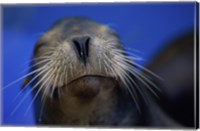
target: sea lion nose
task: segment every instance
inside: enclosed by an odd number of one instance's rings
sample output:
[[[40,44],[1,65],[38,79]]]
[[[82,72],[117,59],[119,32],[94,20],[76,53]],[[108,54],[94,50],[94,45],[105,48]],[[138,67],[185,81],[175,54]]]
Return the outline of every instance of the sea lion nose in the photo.
[[[79,37],[75,38],[72,40],[75,48],[75,50],[81,61],[82,60],[84,64],[85,65],[86,65],[86,61],[89,54],[89,47],[90,41],[90,37],[86,36],[82,37]]]

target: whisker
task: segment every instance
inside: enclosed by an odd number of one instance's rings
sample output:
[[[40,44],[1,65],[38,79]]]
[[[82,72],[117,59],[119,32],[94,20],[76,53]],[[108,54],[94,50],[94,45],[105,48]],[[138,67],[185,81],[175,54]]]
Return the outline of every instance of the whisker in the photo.
[[[46,78],[46,79],[39,88],[35,95],[34,95],[34,97],[29,105],[25,113],[25,117],[27,114],[31,106],[35,100],[40,92],[42,90],[43,86],[45,86],[46,83],[49,82],[49,79],[51,79],[52,75],[54,72],[53,71],[52,72],[51,71],[48,71],[51,72],[51,74],[48,74],[48,72],[43,76],[43,78]],[[48,77],[47,76],[48,76]],[[47,78],[46,77],[47,77]]]
[[[145,53],[138,50],[132,48],[128,48],[124,46],[121,48],[123,49],[115,48],[116,44],[116,40],[112,41],[114,40],[111,41],[107,41],[108,45],[107,43],[108,46],[107,47],[111,49],[118,50],[119,50],[125,53],[129,52],[134,54],[135,56],[137,52],[137,54],[140,53],[138,54],[143,54]]]
[[[98,59],[98,63],[100,71],[102,70],[101,67],[102,69],[101,64],[101,60],[100,62],[101,58],[97,52]]]
[[[154,83],[145,76],[140,73],[137,72],[133,70],[133,71],[139,75],[139,76],[145,80],[154,87],[155,87],[156,90],[160,92],[161,92],[161,89],[157,87],[159,86],[155,85],[155,83]],[[137,69],[136,68],[136,70],[137,70]]]
[[[129,86],[126,86],[126,87],[131,95],[132,98],[136,106],[137,110],[141,113],[141,109],[139,104],[136,99],[137,99],[132,92],[132,91]]]
[[[125,79],[130,79],[125,82],[128,82],[130,80],[137,88],[139,92],[140,92],[144,99],[144,95],[140,90],[138,86],[130,77],[126,72],[124,72],[125,69],[126,71],[128,67],[128,72],[129,72],[138,79],[146,86],[147,86],[148,89],[157,96],[157,95],[144,80],[145,80],[150,84],[157,89],[158,88],[154,83],[144,76],[137,72],[138,71],[140,70],[135,71],[135,69],[133,65],[135,65],[135,63],[133,63],[134,58],[132,57],[126,56],[122,54],[126,52],[119,50],[115,50],[115,48],[111,54],[113,54],[115,56],[113,61],[114,61],[118,64],[115,64],[115,66],[117,65],[121,67],[117,69],[121,69],[121,70],[125,76],[124,75]],[[146,69],[150,74],[155,75],[154,73]],[[129,93],[130,91],[132,92],[129,88]],[[137,73],[138,75],[134,74]],[[160,78],[159,76],[156,77]],[[126,67],[123,66],[126,65]],[[145,67],[141,68],[144,69],[144,68]],[[124,63],[122,64],[119,63]],[[132,72],[134,71],[135,73]],[[119,72],[118,74],[120,74]]]
[[[137,101],[137,99],[134,92],[134,95],[133,93],[130,89],[131,84],[130,86],[129,83],[130,85],[129,81],[125,81],[123,77],[120,75],[119,74],[120,79],[128,90],[133,99],[134,103],[136,104],[136,108],[140,111],[140,107]],[[127,83],[128,83],[128,84],[127,85]]]
[[[112,63],[114,62],[116,64],[114,65],[118,67],[116,68],[122,72],[123,73],[117,73],[120,78],[120,79],[127,88],[133,99],[135,103],[138,110],[140,111],[140,107],[137,101],[138,98],[136,93],[134,89],[132,91],[130,87],[132,87],[132,84],[130,83],[130,79],[133,83],[133,84],[137,84],[134,82],[133,81],[126,72],[122,69],[121,68],[119,65],[119,63],[113,60],[112,62],[110,59],[106,59]],[[122,74],[126,75],[126,77],[124,76],[122,76]],[[125,78],[127,79],[124,79]]]
[[[32,65],[25,69],[20,72],[21,73],[25,72],[25,71],[29,70],[34,67],[38,65],[52,60],[48,59],[45,59],[43,60],[42,60]]]
[[[22,66],[23,66],[32,62],[35,61],[41,60],[48,59],[50,60],[51,56],[44,56],[42,57],[32,58],[32,59],[27,61],[22,64]]]
[[[164,79],[159,76],[146,68],[136,63],[133,64],[140,68],[152,75],[160,80],[164,81]]]
[[[145,80],[158,90],[162,91],[156,86],[158,85],[156,85],[146,77],[142,75],[143,74],[136,72],[138,71],[140,71],[138,69],[133,67],[132,64],[133,66],[133,62],[132,62],[128,60],[126,61],[131,62],[131,64],[129,63],[124,63],[122,60],[121,63],[127,64],[130,68],[131,66],[130,70],[134,71],[136,73]],[[120,59],[119,58],[119,60],[120,60]],[[136,70],[137,70],[137,71],[136,71]]]
[[[68,70],[67,72],[66,62],[64,65],[64,68],[63,73],[64,71],[63,81],[67,83],[67,76],[66,78],[67,74]]]
[[[61,88],[64,84],[64,81],[62,81],[64,76],[63,73],[60,73],[59,81],[60,79],[59,83],[61,84],[58,86],[58,95],[60,99],[61,96]],[[63,71],[62,70],[61,66],[59,69],[59,72]]]
[[[145,52],[142,52],[139,50],[131,48],[123,47],[125,50],[134,52],[142,54]]]
[[[158,97],[157,93],[148,85],[149,84],[145,82],[140,76],[136,75],[133,73],[132,74],[145,85],[156,97]]]
[[[48,92],[48,90],[51,90],[52,86],[51,84],[53,83],[49,82],[45,87],[44,85],[44,89],[42,94],[41,101],[44,103],[47,97],[46,97],[48,94],[44,92]],[[55,76],[55,71],[54,70],[51,72],[54,72],[54,74],[52,74],[52,78],[49,80],[53,81],[52,80]],[[45,96],[45,94],[46,94],[46,95]]]
[[[132,60],[142,60],[144,59],[140,57],[131,52],[126,51],[119,49],[112,49],[113,52],[114,50],[114,54],[118,55],[122,55]],[[128,54],[133,56],[126,56],[123,54]]]
[[[50,93],[51,98],[53,98],[53,94],[56,88],[57,88],[59,88],[55,86],[57,86],[57,84],[59,76],[58,71],[59,73],[58,69],[56,73],[55,71],[55,77],[54,77],[52,89]],[[47,92],[46,94],[48,94]],[[55,70],[56,70],[56,69],[55,68]]]
[[[39,68],[21,77],[15,80],[2,88],[4,90],[11,86],[12,85],[27,77],[32,75],[33,74],[42,70],[46,67],[45,66],[40,68]]]
[[[53,89],[46,87],[48,86],[46,86],[43,92],[41,100],[44,100],[45,96],[48,96],[50,94],[51,97],[50,89],[51,89],[52,92]],[[52,70],[54,73],[52,77],[53,78],[55,78],[52,80],[53,82],[52,86],[53,84],[52,88],[55,88],[53,87],[57,84],[55,83],[54,82],[56,78],[56,75],[57,73],[55,68],[57,67],[55,65],[53,70],[52,68]],[[49,83],[48,87],[50,85]],[[49,90],[48,91],[48,89],[49,89]]]
[[[114,76],[117,80],[117,76],[114,70],[111,66],[109,66],[107,62],[104,60],[104,62],[106,65],[111,71],[114,75]],[[103,54],[107,61],[108,60],[109,62],[109,58],[104,54]]]
[[[14,109],[11,113],[12,116],[23,102],[28,95],[43,81],[44,78],[45,80],[45,77],[42,77],[30,90],[22,99]],[[50,70],[45,74],[47,74],[52,70]]]
[[[145,77],[141,75],[141,74],[134,70],[137,70],[129,64],[124,62],[125,61],[120,61],[120,59],[117,60],[121,62],[118,63],[124,63],[121,65],[127,65],[130,69],[131,72],[129,73],[131,73],[142,82],[144,83],[142,84],[145,84],[151,92],[155,94],[157,97],[157,95],[153,89],[152,91],[152,87],[151,89],[150,86],[143,80],[145,80],[155,87],[156,88],[158,88],[157,90],[159,90],[159,89],[156,85],[149,80]],[[133,73],[134,72],[136,73]]]
[[[44,106],[46,99],[43,101],[41,101],[41,107],[39,117],[39,122],[42,122],[42,114],[44,110]]]
[[[62,73],[64,72],[61,72],[62,68],[61,68],[63,65],[62,66],[60,61],[58,64],[59,65],[57,70],[58,74],[58,80],[57,84],[58,82],[58,87],[60,87],[64,84],[61,83],[63,83],[62,78]]]
[[[129,68],[129,72],[143,83],[154,95],[158,97],[157,93],[143,80],[145,80],[154,87],[158,90],[160,91],[160,90],[155,84],[145,77],[140,74],[139,72],[135,71],[137,69],[133,69],[135,68],[131,65],[129,65],[128,68]],[[127,64],[125,63],[124,63],[121,61],[123,64]]]
[[[137,56],[137,57],[132,56],[128,56],[121,54],[124,52],[114,52],[113,54],[125,57],[127,59],[131,60],[132,61],[136,61],[143,60],[143,58]],[[135,54],[131,54],[129,55],[133,55]]]
[[[39,73],[32,79],[30,79],[32,80],[28,82],[24,87],[27,87],[29,85],[43,73],[49,69],[51,67],[47,67],[47,68],[43,70]],[[24,91],[22,90],[21,90],[14,99],[13,101],[15,101],[19,95]]]
[[[123,78],[127,78],[131,81],[133,82],[131,83],[135,84],[135,83],[126,72],[123,68],[123,67],[120,66],[118,62],[117,64],[118,68],[116,69],[119,69],[126,77]],[[134,91],[135,96],[137,96],[136,92]],[[127,81],[128,83],[130,82],[128,81]],[[131,85],[132,85],[132,84],[128,84]]]
[[[123,61],[126,61],[132,64],[141,69],[142,69],[152,75],[160,80],[164,81],[163,80],[160,76],[159,76],[146,68],[140,65],[135,62],[131,61],[129,57],[125,56],[122,58],[124,58]]]
[[[126,82],[128,82],[130,86],[129,87],[132,87],[132,84],[129,81],[131,81],[135,85],[135,82],[133,82],[133,81],[130,77],[123,69],[120,70],[123,72],[124,75],[126,75],[124,76],[125,79],[127,79]],[[137,95],[134,89],[133,89],[133,93],[134,93],[135,98],[137,99]],[[125,76],[126,76],[126,77]]]

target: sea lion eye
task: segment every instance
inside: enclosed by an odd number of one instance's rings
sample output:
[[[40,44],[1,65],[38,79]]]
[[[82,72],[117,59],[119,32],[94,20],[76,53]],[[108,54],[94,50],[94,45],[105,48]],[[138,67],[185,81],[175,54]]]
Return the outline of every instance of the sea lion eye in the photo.
[[[35,47],[34,52],[35,53],[42,47],[48,44],[45,42],[38,42]]]

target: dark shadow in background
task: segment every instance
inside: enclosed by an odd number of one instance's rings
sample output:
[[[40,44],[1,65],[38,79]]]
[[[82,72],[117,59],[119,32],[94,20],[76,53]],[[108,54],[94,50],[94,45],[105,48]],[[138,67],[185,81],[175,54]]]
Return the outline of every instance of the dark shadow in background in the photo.
[[[160,51],[155,57],[153,61],[148,67],[150,70],[154,72],[160,76],[165,80],[161,82],[154,81],[159,85],[159,86],[162,90],[162,93],[160,93],[159,99],[156,99],[159,104],[164,111],[173,118],[177,121],[186,126],[194,127],[195,126],[194,122],[196,113],[194,111],[194,106],[195,102],[194,96],[195,98],[194,85],[194,51],[194,47],[195,37],[194,30],[191,29],[191,31],[179,36],[167,44],[167,46],[160,50]]]

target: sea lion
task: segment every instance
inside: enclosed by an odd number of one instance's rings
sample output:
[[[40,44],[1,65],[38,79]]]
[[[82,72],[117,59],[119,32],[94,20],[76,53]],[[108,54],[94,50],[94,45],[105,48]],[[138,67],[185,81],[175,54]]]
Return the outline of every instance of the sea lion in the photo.
[[[181,127],[181,125],[166,115],[151,98],[152,93],[155,97],[159,89],[157,87],[151,80],[153,78],[157,80],[159,79],[155,74],[141,67],[134,62],[134,57],[129,56],[123,48],[119,37],[116,32],[105,26],[87,18],[77,17],[73,17],[60,20],[51,27],[37,42],[30,67],[30,71],[29,75],[25,80],[23,87],[30,83],[34,91],[33,100],[35,103],[36,110],[35,115],[38,124],[60,125],[73,126],[113,126],[136,127],[140,126],[163,127]],[[138,68],[144,69],[142,71],[138,69]]]

